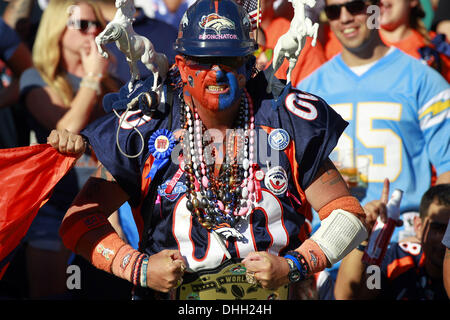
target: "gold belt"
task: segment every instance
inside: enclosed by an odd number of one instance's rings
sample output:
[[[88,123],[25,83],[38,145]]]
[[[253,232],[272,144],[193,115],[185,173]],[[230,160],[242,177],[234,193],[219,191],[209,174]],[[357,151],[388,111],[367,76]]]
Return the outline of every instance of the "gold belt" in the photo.
[[[179,300],[275,300],[288,300],[289,285],[285,285],[275,290],[265,289],[257,285],[246,282],[246,268],[242,263],[236,260],[228,260],[222,264],[218,268],[214,269],[185,274],[182,285],[174,292],[173,298]]]

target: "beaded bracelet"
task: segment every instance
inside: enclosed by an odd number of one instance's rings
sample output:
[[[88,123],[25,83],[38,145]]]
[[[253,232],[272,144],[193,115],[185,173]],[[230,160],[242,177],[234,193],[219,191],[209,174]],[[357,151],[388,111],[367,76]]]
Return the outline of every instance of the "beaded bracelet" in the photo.
[[[84,87],[92,89],[96,91],[97,95],[99,95],[101,94],[100,81],[90,77],[83,77],[80,83],[80,87]]]
[[[306,260],[303,256],[303,255],[298,252],[294,250],[290,251],[288,251],[284,257],[293,261],[297,267],[301,274],[301,280],[306,279],[310,273],[309,266]]]
[[[95,79],[99,81],[102,79],[103,79],[103,74],[101,73],[96,74],[92,72],[87,72],[89,73],[85,76],[88,78],[92,78]]]
[[[132,284],[136,286],[140,285],[140,276],[143,259],[146,257],[148,257],[146,254],[142,253],[136,258],[135,264],[133,268],[131,280]]]

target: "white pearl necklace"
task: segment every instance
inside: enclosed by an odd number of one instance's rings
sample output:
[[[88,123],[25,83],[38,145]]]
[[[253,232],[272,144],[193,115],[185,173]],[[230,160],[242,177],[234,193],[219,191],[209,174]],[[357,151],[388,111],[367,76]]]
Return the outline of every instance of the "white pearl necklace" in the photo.
[[[205,134],[201,120],[194,107],[193,114],[188,105],[181,106],[185,109],[185,125],[188,141],[184,146],[188,149],[184,152],[188,170],[189,180],[188,185],[190,190],[194,185],[195,189],[187,192],[188,201],[187,207],[193,215],[197,216],[201,224],[208,229],[215,229],[225,224],[231,227],[237,224],[240,218],[248,215],[254,207],[255,195],[255,179],[254,175],[255,151],[255,121],[253,110],[253,106],[250,95],[245,89],[242,98],[237,125],[227,138],[226,155],[227,163],[221,167],[226,169],[218,178],[214,176],[214,160],[208,168],[206,154],[203,149],[203,135]],[[197,191],[201,193],[201,201],[197,200]],[[243,131],[241,135],[236,129]]]

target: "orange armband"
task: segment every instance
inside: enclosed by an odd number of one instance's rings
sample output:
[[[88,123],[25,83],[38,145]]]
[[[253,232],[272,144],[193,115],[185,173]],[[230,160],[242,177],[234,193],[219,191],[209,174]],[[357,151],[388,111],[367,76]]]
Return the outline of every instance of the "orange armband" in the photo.
[[[63,221],[59,230],[59,233],[65,246],[69,249],[74,252],[77,244],[80,238],[85,234],[90,231],[101,227],[110,224],[106,217],[100,214],[91,214],[78,216],[73,215],[66,217]]]
[[[321,208],[318,212],[319,217],[321,221],[328,217],[333,211],[337,209],[341,209],[351,213],[355,215],[364,223],[365,217],[365,213],[359,201],[353,196],[344,196],[333,200]]]

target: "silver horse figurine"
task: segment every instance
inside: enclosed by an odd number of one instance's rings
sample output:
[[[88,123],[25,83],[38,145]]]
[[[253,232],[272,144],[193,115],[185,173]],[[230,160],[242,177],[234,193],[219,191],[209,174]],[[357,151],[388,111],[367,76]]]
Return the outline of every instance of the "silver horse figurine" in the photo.
[[[284,61],[284,58],[287,58],[289,62],[289,66],[287,74],[287,82],[291,82],[291,74],[297,62],[298,57],[306,42],[306,36],[309,36],[313,38],[311,45],[314,46],[316,45],[319,23],[313,23],[309,18],[305,16],[305,4],[312,8],[316,5],[316,0],[288,0],[291,2],[294,9],[294,16],[291,22],[289,30],[279,38],[274,49],[273,62],[273,73],[268,83],[267,92],[271,92],[273,78],[275,73],[281,66]]]
[[[116,0],[115,3],[117,10],[113,20],[107,24],[105,28],[95,39],[99,52],[103,57],[108,58],[108,53],[104,50],[103,45],[115,41],[116,45],[120,51],[124,53],[130,69],[131,77],[128,87],[130,93],[133,89],[134,83],[140,79],[140,75],[137,63],[140,60],[153,74],[154,81],[152,90],[156,91],[158,84],[158,79],[159,75],[164,81],[169,68],[167,57],[162,53],[156,52],[153,45],[149,39],[136,33],[133,28],[132,24],[134,21],[134,15],[136,11],[133,0]]]

